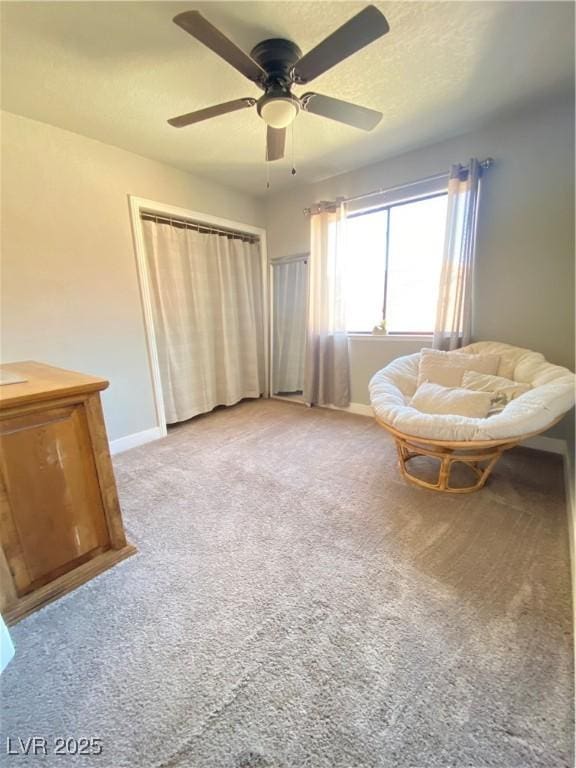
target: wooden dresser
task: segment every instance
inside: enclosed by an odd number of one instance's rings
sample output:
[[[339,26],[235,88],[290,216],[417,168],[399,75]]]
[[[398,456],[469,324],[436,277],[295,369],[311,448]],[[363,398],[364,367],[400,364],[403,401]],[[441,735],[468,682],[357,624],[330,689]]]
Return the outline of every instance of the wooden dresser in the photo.
[[[0,383],[0,611],[8,623],[12,623],[46,603],[68,592],[137,550],[126,542],[100,400],[100,391],[109,386],[106,380],[33,362],[0,365],[2,379],[24,378],[25,383]]]

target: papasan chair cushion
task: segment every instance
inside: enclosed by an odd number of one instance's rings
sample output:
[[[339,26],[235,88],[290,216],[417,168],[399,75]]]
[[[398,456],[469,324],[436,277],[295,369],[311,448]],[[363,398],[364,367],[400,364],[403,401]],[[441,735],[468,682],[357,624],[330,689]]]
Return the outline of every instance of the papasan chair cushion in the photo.
[[[542,354],[502,343],[486,341],[473,343],[456,351],[471,354],[495,354],[501,356],[497,375],[532,386],[530,390],[510,401],[500,413],[484,418],[474,418],[452,415],[423,413],[408,405],[417,388],[420,353],[398,358],[374,375],[369,384],[372,407],[378,422],[408,436],[423,438],[434,441],[466,442],[487,441],[506,441],[544,431],[574,405],[575,376],[566,368],[547,362]]]

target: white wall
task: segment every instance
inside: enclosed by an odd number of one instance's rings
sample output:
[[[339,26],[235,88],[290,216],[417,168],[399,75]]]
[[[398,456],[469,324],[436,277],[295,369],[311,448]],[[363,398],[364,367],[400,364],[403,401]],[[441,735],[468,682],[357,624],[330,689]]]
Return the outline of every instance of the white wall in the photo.
[[[309,224],[301,209],[319,200],[364,193],[381,187],[386,188],[442,172],[455,162],[465,162],[470,156],[495,158],[497,164],[489,171],[484,185],[479,224],[473,334],[476,339],[491,339],[539,350],[553,362],[574,368],[574,125],[572,97],[565,96],[487,125],[471,133],[311,185],[296,187],[269,197],[267,203],[268,243],[270,258],[309,251]],[[405,352],[395,343],[382,339],[358,340],[352,339],[352,400],[361,403],[368,403],[367,385],[370,376],[392,357],[420,349],[421,343],[406,341]]]
[[[102,396],[109,437],[115,439],[155,427],[155,417],[128,203],[129,194],[261,226],[264,218],[260,204],[248,196],[224,188],[162,164],[57,128],[8,113],[2,113],[2,276],[1,350],[3,362],[31,359],[108,378],[111,386]]]
[[[351,399],[352,403],[369,404],[368,383],[373,374],[397,357],[419,352],[422,348],[431,346],[431,339],[424,338],[396,337],[389,339],[370,335],[366,336],[354,336],[350,338]]]

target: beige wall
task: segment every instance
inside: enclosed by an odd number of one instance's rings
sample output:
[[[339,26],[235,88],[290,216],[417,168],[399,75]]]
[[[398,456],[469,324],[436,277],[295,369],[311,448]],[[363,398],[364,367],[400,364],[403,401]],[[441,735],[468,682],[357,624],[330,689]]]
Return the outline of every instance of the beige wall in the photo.
[[[490,124],[471,133],[312,185],[302,186],[270,197],[267,203],[267,220],[269,255],[274,258],[308,250],[308,222],[301,212],[303,208],[318,200],[358,194],[382,187],[387,188],[441,172],[454,162],[464,162],[471,156],[495,158],[496,164],[489,172],[484,185],[479,226],[474,311],[474,338],[502,341],[539,350],[554,362],[574,369],[574,146],[573,101],[567,96]],[[397,343],[380,339],[352,340],[352,400],[362,403],[368,403],[367,385],[370,376],[391,358],[403,353]],[[406,341],[406,352],[417,351],[422,344]]]
[[[173,168],[58,128],[7,113],[2,113],[2,273],[1,350],[3,362],[31,359],[107,377],[111,383],[103,398],[109,435],[112,440],[156,426],[128,204],[130,194],[255,225],[262,225],[262,207],[250,197],[202,180]]]

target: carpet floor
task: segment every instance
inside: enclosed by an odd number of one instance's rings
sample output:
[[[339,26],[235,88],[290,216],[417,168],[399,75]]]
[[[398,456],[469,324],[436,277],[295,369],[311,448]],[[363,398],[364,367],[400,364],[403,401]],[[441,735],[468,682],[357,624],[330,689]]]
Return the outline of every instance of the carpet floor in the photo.
[[[399,477],[392,440],[368,418],[276,401],[256,401],[217,411],[178,427],[164,440],[118,455],[114,461],[128,536],[140,553],[12,628],[17,654],[2,677],[2,736],[46,736],[50,749],[54,737],[100,737],[104,751],[97,757],[9,757],[6,765],[193,768],[566,768],[573,765],[573,676],[568,537],[560,458],[520,449],[509,454],[497,467],[488,487],[475,495],[452,497],[408,486]]]

